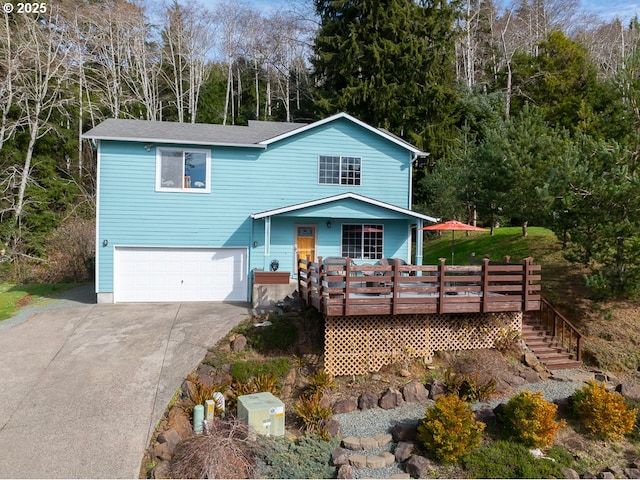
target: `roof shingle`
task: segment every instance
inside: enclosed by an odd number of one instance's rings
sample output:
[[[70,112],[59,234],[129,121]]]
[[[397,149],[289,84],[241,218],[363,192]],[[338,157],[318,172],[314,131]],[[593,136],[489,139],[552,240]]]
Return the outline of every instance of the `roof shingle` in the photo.
[[[225,125],[215,124],[199,124],[123,119],[108,119],[82,135],[84,138],[104,140],[119,140],[191,144],[263,147],[258,143],[282,134],[292,131],[307,125],[302,123],[271,122],[263,121],[250,121],[248,126]]]

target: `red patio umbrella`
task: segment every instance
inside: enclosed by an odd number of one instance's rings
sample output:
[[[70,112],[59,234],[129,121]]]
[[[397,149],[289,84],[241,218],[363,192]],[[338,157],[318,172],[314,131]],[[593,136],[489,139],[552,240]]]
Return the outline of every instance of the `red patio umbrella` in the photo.
[[[452,239],[451,250],[452,266],[454,263],[454,239],[455,231],[486,231],[486,229],[472,225],[466,224],[455,220],[451,220],[446,222],[429,226],[427,227],[423,227],[422,230],[439,231],[452,231]]]

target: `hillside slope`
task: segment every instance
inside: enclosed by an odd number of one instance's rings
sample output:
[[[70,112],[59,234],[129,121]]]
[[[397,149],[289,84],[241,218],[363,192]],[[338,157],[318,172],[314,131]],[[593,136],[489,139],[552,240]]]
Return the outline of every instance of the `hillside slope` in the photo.
[[[492,260],[501,260],[508,254],[513,262],[520,262],[527,257],[534,257],[534,262],[542,266],[542,294],[549,301],[585,334],[583,349],[585,365],[599,368],[619,374],[631,374],[640,378],[640,303],[636,302],[616,300],[597,302],[589,299],[589,293],[584,284],[583,275],[587,272],[582,266],[571,264],[563,258],[561,244],[551,230],[539,227],[530,227],[528,236],[523,238],[519,227],[497,228],[493,237],[487,232],[456,232],[454,244],[456,265],[469,264],[473,252],[478,260],[488,254]],[[451,232],[426,236],[423,264],[437,264],[440,257],[446,258],[449,265],[451,261]]]

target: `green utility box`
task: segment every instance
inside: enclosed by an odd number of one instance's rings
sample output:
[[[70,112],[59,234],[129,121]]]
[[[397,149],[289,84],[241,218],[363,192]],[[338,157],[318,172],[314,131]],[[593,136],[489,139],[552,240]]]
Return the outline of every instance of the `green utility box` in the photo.
[[[261,393],[239,396],[237,402],[238,418],[248,424],[251,430],[259,434],[269,436],[283,436],[285,424],[285,408],[284,403],[269,392],[261,392]]]

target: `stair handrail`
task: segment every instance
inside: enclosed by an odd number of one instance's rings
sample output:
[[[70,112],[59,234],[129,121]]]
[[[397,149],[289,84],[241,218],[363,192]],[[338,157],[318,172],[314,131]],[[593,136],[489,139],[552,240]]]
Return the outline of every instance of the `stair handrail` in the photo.
[[[533,312],[529,312],[538,317],[543,327],[555,337],[560,337],[560,344],[570,351],[575,351],[575,359],[582,362],[582,340],[583,334],[565,317],[542,296],[540,310]]]

